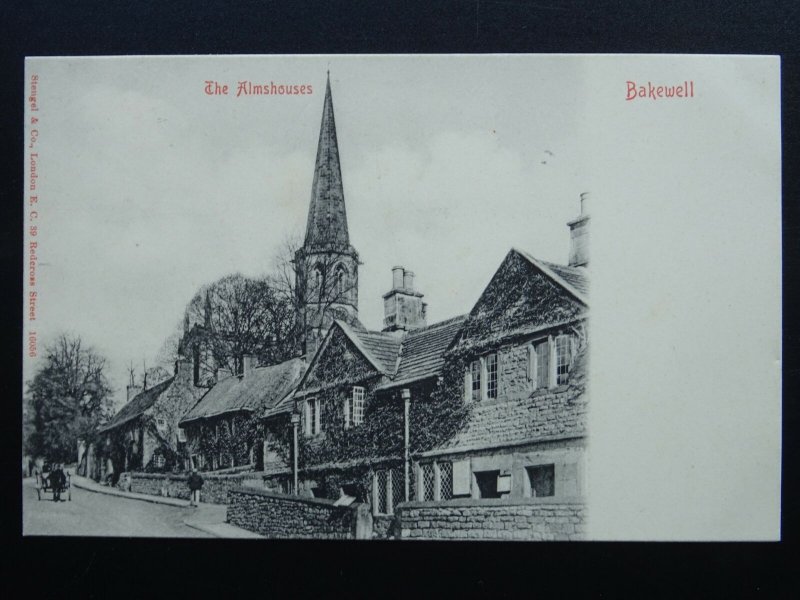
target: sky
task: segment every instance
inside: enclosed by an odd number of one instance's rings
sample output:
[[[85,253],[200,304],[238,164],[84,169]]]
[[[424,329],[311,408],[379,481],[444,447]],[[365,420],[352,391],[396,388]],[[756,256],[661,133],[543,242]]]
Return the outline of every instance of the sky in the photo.
[[[41,347],[65,330],[77,334],[109,359],[109,375],[122,401],[129,362],[152,364],[198,287],[236,271],[252,277],[269,272],[286,236],[302,234],[309,204],[326,77],[330,73],[351,242],[360,254],[359,318],[368,328],[382,327],[382,294],[389,290],[394,264],[414,271],[432,323],[469,311],[510,248],[519,247],[540,259],[566,264],[569,248],[568,221],[579,215],[579,194],[590,191],[591,243],[589,538],[639,540],[774,540],[780,537],[781,447],[781,179],[780,62],[778,57],[643,55],[611,56],[559,55],[41,58],[26,62],[26,77],[38,75],[38,311],[35,325]],[[313,93],[300,96],[234,96],[237,81],[312,86]],[[626,99],[630,80],[642,87],[693,83],[692,97]],[[208,80],[231,86],[230,95],[205,95]],[[41,359],[25,359],[23,376],[28,379]]]
[[[361,255],[359,315],[367,327],[381,329],[383,316],[382,294],[390,289],[392,265],[401,265],[415,272],[417,288],[425,294],[431,323],[469,311],[509,249],[516,245],[545,260],[566,263],[569,247],[567,221],[579,215],[579,193],[586,191],[580,123],[581,61],[448,57],[213,57],[54,59],[28,64],[39,75],[40,137],[39,327],[41,344],[63,330],[74,332],[107,357],[118,403],[123,401],[128,365],[152,364],[166,337],[180,324],[184,308],[199,287],[234,271],[253,277],[269,272],[286,236],[304,233],[328,68],[330,73],[351,242]],[[312,86],[312,93],[300,96],[235,96],[238,81]],[[206,80],[230,85],[228,95],[206,95]]]

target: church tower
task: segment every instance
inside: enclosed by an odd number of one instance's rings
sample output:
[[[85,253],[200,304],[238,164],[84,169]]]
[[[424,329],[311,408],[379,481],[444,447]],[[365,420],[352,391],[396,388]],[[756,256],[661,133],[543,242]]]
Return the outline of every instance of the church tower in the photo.
[[[298,326],[301,330],[305,354],[312,355],[336,318],[351,323],[358,323],[358,275],[359,255],[350,244],[329,74],[328,74],[305,238],[303,246],[295,252],[294,261],[298,299]]]

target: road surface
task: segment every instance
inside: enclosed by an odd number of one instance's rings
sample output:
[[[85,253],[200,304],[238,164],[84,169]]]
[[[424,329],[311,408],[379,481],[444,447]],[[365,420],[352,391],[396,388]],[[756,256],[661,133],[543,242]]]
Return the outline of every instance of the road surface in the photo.
[[[191,515],[194,509],[158,504],[144,501],[112,496],[77,488],[72,485],[72,501],[53,502],[50,494],[38,502],[34,479],[24,479],[22,485],[23,535],[99,536],[146,537],[174,537],[211,538],[209,534],[187,526],[182,521]],[[68,497],[63,493],[63,500]]]

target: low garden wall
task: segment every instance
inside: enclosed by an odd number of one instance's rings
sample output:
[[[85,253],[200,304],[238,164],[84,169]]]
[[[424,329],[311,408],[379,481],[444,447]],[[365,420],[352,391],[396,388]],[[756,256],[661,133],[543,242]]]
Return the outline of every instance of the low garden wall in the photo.
[[[351,539],[370,539],[372,535],[372,517],[368,505],[359,503],[348,506],[334,506],[334,500],[305,498],[262,490],[242,487],[231,489],[228,494],[227,520],[231,524],[260,534],[268,538]]]
[[[396,510],[401,539],[460,539],[554,541],[582,540],[585,536],[585,505],[580,499],[548,498],[523,498],[519,499],[463,499],[440,502],[411,502],[399,504]]]
[[[190,493],[188,486],[188,474],[140,473],[125,473],[120,476],[118,486],[132,492],[183,499],[189,499]],[[264,474],[257,472],[238,473],[200,473],[204,480],[200,498],[201,502],[224,504],[228,502],[228,493],[231,489],[244,486],[264,487]]]

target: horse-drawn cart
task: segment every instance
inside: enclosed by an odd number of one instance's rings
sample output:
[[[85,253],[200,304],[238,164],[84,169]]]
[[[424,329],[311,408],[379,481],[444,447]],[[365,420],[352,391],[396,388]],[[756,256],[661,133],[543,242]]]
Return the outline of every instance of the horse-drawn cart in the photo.
[[[38,498],[41,502],[43,494],[51,494],[54,500],[56,490],[50,480],[51,472],[46,472],[43,468],[42,472],[36,472],[36,488]],[[60,490],[62,494],[67,493],[67,500],[71,501],[71,487],[70,474],[64,470],[65,481]]]

